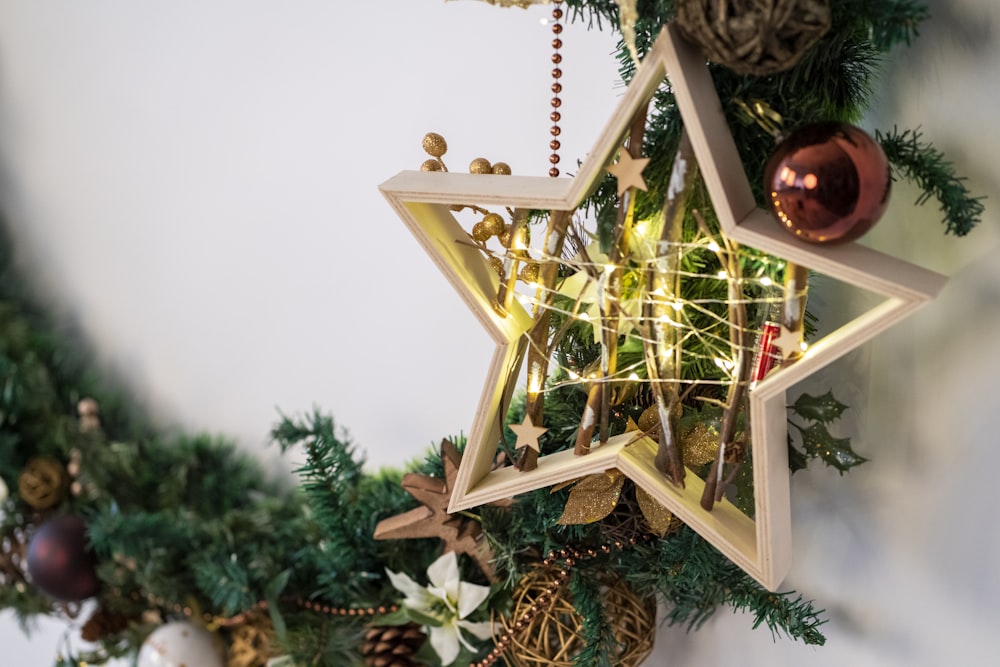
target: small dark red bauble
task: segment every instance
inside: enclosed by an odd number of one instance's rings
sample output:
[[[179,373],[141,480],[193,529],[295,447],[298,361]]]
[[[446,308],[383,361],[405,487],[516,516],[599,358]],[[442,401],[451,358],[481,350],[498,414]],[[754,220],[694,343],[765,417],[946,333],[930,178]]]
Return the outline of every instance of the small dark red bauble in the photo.
[[[44,523],[33,535],[29,544],[27,556],[28,571],[35,586],[53,598],[63,601],[80,601],[93,596],[99,591],[99,585],[93,556],[86,548],[86,524],[80,516],[66,515],[53,518]]]
[[[779,224],[799,239],[815,243],[839,243],[855,240],[868,231],[880,219],[888,204],[891,181],[888,160],[878,143],[862,130],[847,124],[836,122],[826,122],[808,125],[797,130],[781,143],[769,161],[765,170],[765,191]]]

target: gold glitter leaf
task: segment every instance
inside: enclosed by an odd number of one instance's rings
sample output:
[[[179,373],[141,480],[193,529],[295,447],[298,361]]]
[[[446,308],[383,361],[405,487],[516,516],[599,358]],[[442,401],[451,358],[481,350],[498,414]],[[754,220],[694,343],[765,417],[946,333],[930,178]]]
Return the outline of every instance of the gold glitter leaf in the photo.
[[[616,469],[584,477],[576,484],[571,491],[563,513],[557,523],[565,525],[572,524],[588,524],[601,520],[610,514],[618,504],[624,481],[624,474]]]
[[[640,508],[650,530],[659,537],[663,537],[670,529],[673,522],[673,514],[644,490],[640,487],[636,486],[636,497]]]

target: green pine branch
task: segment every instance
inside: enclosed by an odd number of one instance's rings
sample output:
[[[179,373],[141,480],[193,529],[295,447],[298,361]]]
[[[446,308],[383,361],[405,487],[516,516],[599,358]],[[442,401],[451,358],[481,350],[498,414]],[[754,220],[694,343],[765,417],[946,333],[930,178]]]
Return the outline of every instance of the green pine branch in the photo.
[[[901,176],[919,186],[923,191],[916,203],[921,206],[932,197],[936,198],[944,215],[943,221],[947,232],[959,236],[967,235],[981,221],[984,210],[983,197],[973,197],[965,184],[965,179],[956,175],[953,164],[931,144],[923,141],[919,130],[905,130],[900,132],[896,127],[891,132],[883,133],[876,130],[876,139],[881,145],[892,166],[894,175]]]

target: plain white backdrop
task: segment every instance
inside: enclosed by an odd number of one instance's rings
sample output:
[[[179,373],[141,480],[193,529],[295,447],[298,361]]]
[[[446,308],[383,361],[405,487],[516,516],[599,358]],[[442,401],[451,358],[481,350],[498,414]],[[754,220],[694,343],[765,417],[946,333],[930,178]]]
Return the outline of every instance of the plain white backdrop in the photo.
[[[448,165],[458,171],[477,155],[508,162],[518,174],[542,175],[548,170],[549,28],[541,23],[548,9],[502,10],[477,2],[390,0],[367,2],[232,0],[153,2],[0,0],[0,207],[14,230],[21,259],[58,310],[80,323],[108,372],[116,372],[165,425],[227,433],[270,464],[277,454],[264,446],[277,409],[294,413],[321,406],[349,429],[373,465],[399,465],[442,437],[468,430],[492,345],[376,190],[381,181],[424,160],[419,139],[429,130],[449,139]],[[944,237],[933,206],[915,209],[916,191],[899,186],[886,217],[865,242],[955,277],[937,302],[808,383],[819,392],[832,386],[853,407],[841,426],[871,463],[845,477],[818,468],[793,478],[795,565],[787,584],[827,608],[829,645],[819,649],[777,641],[746,617],[723,611],[697,634],[663,628],[650,665],[995,665],[1000,533],[991,491],[1000,461],[993,423],[1000,358],[993,343],[1000,332],[1000,269],[994,268],[998,227],[994,211],[969,240]],[[885,94],[868,127],[916,127],[957,161],[975,189],[996,201],[1000,188],[993,172],[1000,137],[993,116],[1000,47],[990,31],[1000,14],[987,0],[966,0],[938,10],[917,47],[888,65],[879,87]],[[620,94],[611,36],[574,23],[564,33],[563,171],[586,152]],[[50,623],[26,640],[9,616],[1,616],[2,666],[50,666],[62,626]],[[821,281],[812,303],[834,316],[857,298]]]

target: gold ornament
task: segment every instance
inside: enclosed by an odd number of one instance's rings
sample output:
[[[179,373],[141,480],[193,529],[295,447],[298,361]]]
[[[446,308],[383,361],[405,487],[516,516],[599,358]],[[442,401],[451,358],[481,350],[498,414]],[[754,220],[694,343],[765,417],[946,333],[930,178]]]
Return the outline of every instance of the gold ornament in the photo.
[[[68,488],[69,479],[65,468],[61,462],[51,457],[42,456],[33,458],[29,460],[19,478],[19,492],[21,497],[28,505],[37,510],[45,510],[53,507],[62,501]]]
[[[715,458],[719,444],[719,431],[709,423],[700,422],[682,431],[679,436],[684,464],[697,467],[712,462]],[[658,433],[660,429],[660,421],[658,407],[654,404],[643,411],[638,420],[638,429],[647,433]]]
[[[644,432],[651,432],[660,428],[660,421],[659,412],[657,406],[654,404],[644,410],[641,414],[638,420],[638,429]]]
[[[666,508],[641,487],[636,486],[635,489],[637,502],[644,518],[651,532],[659,537],[663,537],[669,532],[680,527],[681,522]]]
[[[478,242],[484,243],[490,239],[492,235],[488,230],[484,222],[478,222],[473,225],[471,234],[474,240]]]
[[[618,504],[625,478],[617,468],[585,477],[574,485],[567,500],[563,513],[557,522],[562,525],[594,523],[608,516]]]
[[[439,160],[435,158],[430,159],[426,160],[421,164],[420,169],[421,171],[430,172],[438,172],[443,171],[443,165]]]
[[[473,174],[492,174],[492,164],[485,158],[480,157],[473,159],[469,166],[469,172]]]
[[[510,247],[511,225],[505,225],[504,229],[498,234],[498,238],[501,244],[505,247]]]
[[[624,474],[618,469],[612,469],[602,473],[598,473],[581,478],[573,484],[563,512],[557,522],[562,525],[589,524],[605,519],[618,507],[622,494],[625,478]],[[639,510],[635,515],[641,514],[651,532],[661,537],[681,524],[670,511],[639,487],[635,487]],[[552,492],[565,488],[564,484],[553,487]]]
[[[520,273],[521,280],[527,283],[537,283],[539,278],[540,270],[539,264],[535,262],[530,262],[532,263],[525,264]]]
[[[440,158],[447,152],[447,144],[443,136],[437,133],[429,132],[423,137],[422,144],[423,150],[428,154],[435,158]]]
[[[691,429],[683,433],[680,437],[684,463],[693,466],[701,466],[712,462],[716,457],[719,445],[719,433],[717,429],[704,423],[698,423]]]
[[[498,162],[492,165],[492,173],[498,175],[511,175],[512,171],[510,167],[507,163],[502,162]]]
[[[506,227],[503,219],[499,214],[493,213],[488,213],[483,218],[482,222],[491,237],[501,234]]]
[[[247,618],[247,622],[233,629],[230,636],[230,643],[227,655],[227,667],[261,667],[278,654],[276,648],[273,644],[274,632],[272,624],[267,616],[255,614]]]
[[[490,265],[498,275],[503,276],[503,261],[497,257],[491,256],[487,259]]]
[[[583,618],[576,610],[565,585],[558,587],[555,595],[548,595],[559,575],[556,569],[539,567],[524,577],[513,592],[514,607],[510,616],[500,618],[494,623],[495,641],[510,633],[510,638],[503,656],[509,667],[572,667],[575,657],[583,648],[581,633]],[[611,661],[617,667],[636,667],[651,653],[655,634],[656,603],[654,598],[640,598],[624,580],[609,580],[604,587],[603,614],[613,636],[616,652]],[[523,616],[528,620],[517,627]]]

